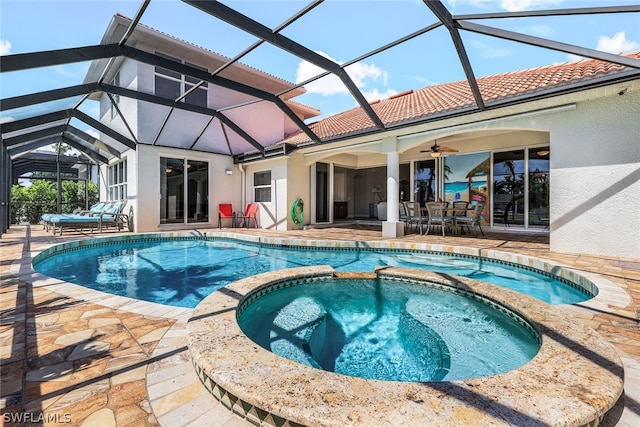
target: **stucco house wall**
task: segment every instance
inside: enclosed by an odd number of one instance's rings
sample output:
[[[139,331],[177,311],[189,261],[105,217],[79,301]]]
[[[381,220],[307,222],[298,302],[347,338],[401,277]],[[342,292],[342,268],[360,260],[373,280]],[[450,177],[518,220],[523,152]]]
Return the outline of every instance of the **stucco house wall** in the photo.
[[[632,92],[625,95],[599,99],[589,102],[579,103],[575,110],[545,118],[551,130],[551,146],[553,153],[551,157],[551,250],[561,252],[595,254],[623,257],[640,257],[640,92]]]
[[[136,231],[143,232],[159,231],[178,228],[183,229],[187,227],[202,227],[202,224],[185,225],[181,224],[160,224],[160,205],[161,201],[160,184],[160,157],[186,158],[190,160],[205,161],[209,163],[209,192],[208,199],[209,225],[217,226],[218,210],[218,203],[232,203],[235,208],[240,206],[240,200],[237,190],[239,186],[239,177],[237,173],[230,175],[225,174],[227,169],[233,170],[233,163],[230,157],[205,153],[189,152],[185,150],[140,145],[137,154],[138,159],[136,181],[144,184],[144,190],[130,196],[137,199],[136,222]]]
[[[250,163],[243,166],[245,177],[242,189],[245,196],[246,204],[254,202],[254,172],[271,171],[271,202],[259,202],[259,217],[260,227],[265,229],[282,230],[295,229],[297,227],[290,218],[290,207],[297,198],[301,198],[305,204],[304,208],[305,224],[309,224],[309,168],[302,163],[301,156],[293,154],[292,158],[282,157]]]
[[[122,96],[118,97],[118,105],[126,114],[128,128],[119,116],[112,114],[111,100],[104,94],[100,100],[100,117],[102,122],[124,135],[134,134],[139,143],[136,150],[125,150],[120,159],[113,159],[109,164],[100,166],[101,186],[101,199],[106,201],[108,192],[107,172],[108,167],[126,158],[128,168],[127,197],[129,201],[126,209],[133,208],[135,230],[139,232],[159,231],[174,228],[192,227],[185,224],[160,224],[160,157],[184,158],[209,162],[209,225],[217,226],[218,203],[232,203],[234,211],[243,211],[247,203],[253,201],[253,184],[249,178],[243,194],[241,171],[228,153],[211,154],[194,150],[186,150],[172,147],[189,145],[198,138],[210,117],[204,115],[176,109],[171,113],[172,123],[165,127],[158,139],[158,132],[170,109],[166,107]],[[224,114],[241,127],[252,129],[251,136],[258,140],[276,142],[282,139],[285,133],[292,130],[294,125],[273,103],[260,102],[244,107],[242,113],[229,110]],[[109,76],[119,73],[119,86],[151,94],[155,93],[154,80],[154,66],[128,59],[118,61]],[[176,51],[192,51],[190,61],[203,67],[207,66],[207,55],[194,46],[188,46],[170,39],[162,39],[157,46],[141,42],[137,43],[136,48],[152,52],[157,48],[161,52],[175,55]],[[286,229],[286,190],[275,193],[272,203],[263,205],[265,225],[270,228]],[[239,104],[252,100],[249,96],[210,84],[208,91],[208,106],[214,108],[222,105]],[[273,175],[274,187],[286,186],[286,160],[277,161]],[[218,126],[215,130],[207,130],[197,142],[201,145],[211,145],[211,138],[225,138]],[[254,148],[247,142],[243,142],[247,150]],[[104,139],[112,141],[107,135],[101,135]]]
[[[540,135],[548,133],[550,141],[550,246],[553,251],[580,254],[596,254],[615,257],[636,257],[640,255],[640,172],[640,94],[636,91],[623,94],[577,102],[574,107],[547,114],[533,115],[529,117],[504,119],[475,125],[468,129],[498,129],[503,128],[536,130],[541,131]]]

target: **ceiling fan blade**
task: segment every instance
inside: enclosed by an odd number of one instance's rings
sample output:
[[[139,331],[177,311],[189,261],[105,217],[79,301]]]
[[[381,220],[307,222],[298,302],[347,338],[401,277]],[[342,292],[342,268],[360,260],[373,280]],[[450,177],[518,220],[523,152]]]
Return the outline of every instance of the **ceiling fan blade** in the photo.
[[[458,152],[459,150],[448,147],[446,147],[440,146],[439,148],[438,146],[438,151],[443,152]]]

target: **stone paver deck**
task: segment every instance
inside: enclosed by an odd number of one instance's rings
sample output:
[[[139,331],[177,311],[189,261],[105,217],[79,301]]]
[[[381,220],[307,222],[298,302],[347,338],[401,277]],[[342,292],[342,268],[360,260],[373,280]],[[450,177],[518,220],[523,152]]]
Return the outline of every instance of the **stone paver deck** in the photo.
[[[52,244],[98,236],[79,232],[54,237],[37,226],[12,226],[0,239],[0,404],[2,425],[153,426],[245,426],[250,424],[232,413],[207,392],[197,378],[187,349],[186,326],[191,310],[146,303],[109,295],[53,280],[44,280],[31,269],[31,258]],[[616,259],[549,252],[548,240],[542,236],[489,233],[483,238],[424,236],[410,235],[396,240],[486,248],[543,258],[573,267],[581,273],[602,275],[629,295],[632,302],[622,308],[613,304],[602,310],[578,306],[571,306],[572,314],[596,330],[615,347],[625,365],[625,393],[604,422],[606,426],[640,426],[640,258]],[[335,228],[282,232],[259,230],[241,230],[248,234],[285,238],[376,241],[383,240],[379,228],[363,227],[348,230]]]

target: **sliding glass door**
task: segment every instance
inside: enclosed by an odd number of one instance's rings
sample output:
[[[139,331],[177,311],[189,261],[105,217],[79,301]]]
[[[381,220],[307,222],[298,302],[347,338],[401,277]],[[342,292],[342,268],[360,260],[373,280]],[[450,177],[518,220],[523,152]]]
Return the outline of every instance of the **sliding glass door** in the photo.
[[[493,225],[509,227],[514,226],[529,228],[547,228],[549,224],[549,181],[550,177],[549,156],[550,152],[548,146],[493,153]]]
[[[209,167],[208,162],[190,160],[178,158],[160,157],[160,224],[179,224],[205,222],[209,221],[208,213]]]
[[[509,226],[513,225],[524,226],[525,176],[525,171],[524,150],[514,150],[512,151],[498,152],[494,153],[493,188],[493,221],[494,225],[500,225]]]
[[[529,194],[528,223],[530,228],[549,228],[549,207],[550,195],[549,186],[550,182],[549,147],[529,148],[528,158],[529,184],[528,182]]]

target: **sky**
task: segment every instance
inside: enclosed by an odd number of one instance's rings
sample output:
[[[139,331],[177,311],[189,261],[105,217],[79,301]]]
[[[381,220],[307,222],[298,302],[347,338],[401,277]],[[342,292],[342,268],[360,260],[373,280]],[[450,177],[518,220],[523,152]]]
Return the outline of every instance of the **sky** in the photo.
[[[433,24],[436,20],[424,3],[416,0],[370,1],[327,0],[309,12],[301,19],[281,30],[283,35],[340,64],[352,61],[377,48]],[[78,47],[99,44],[112,16],[117,13],[133,18],[143,2],[128,0],[81,0],[70,1],[0,0],[0,54],[5,55]],[[439,28],[394,48],[356,62],[345,69],[369,102],[409,90],[465,78],[447,30]],[[473,21],[482,24],[617,54],[640,49],[640,13],[589,15]],[[145,25],[231,58],[252,44],[256,39],[177,0],[152,0],[140,21]],[[462,37],[476,77],[581,59],[564,53],[537,48],[463,31]],[[78,63],[0,75],[0,97],[4,98],[81,84],[90,64]],[[606,6],[635,4],[624,0],[444,0],[444,4],[454,14]],[[302,82],[319,73],[318,68],[264,42],[259,48],[242,58],[241,62],[294,83]],[[306,85],[307,93],[294,100],[319,109],[324,117],[353,108],[358,104],[338,78],[331,76]],[[273,29],[307,5],[307,1],[285,0],[272,2],[238,1],[227,0],[222,2]],[[97,103],[86,111],[96,117]],[[9,120],[10,111],[1,113],[0,120]]]

